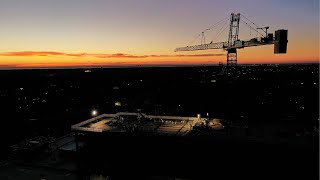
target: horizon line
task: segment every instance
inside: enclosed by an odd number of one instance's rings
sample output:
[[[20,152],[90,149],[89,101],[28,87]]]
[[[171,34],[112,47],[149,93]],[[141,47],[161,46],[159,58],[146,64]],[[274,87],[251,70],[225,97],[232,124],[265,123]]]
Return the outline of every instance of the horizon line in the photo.
[[[30,70],[53,69],[51,70],[58,69],[91,69],[108,68],[112,69],[113,68],[149,68],[174,67],[197,67],[216,66],[221,66],[221,65],[216,63],[214,64],[179,64],[165,65],[161,64],[145,65],[130,65],[110,66],[63,66],[43,67],[6,67],[0,68],[0,70]],[[283,63],[249,63],[237,64],[237,66],[254,66],[261,65],[259,66],[266,65],[316,65],[316,64],[320,65],[320,64],[319,60],[318,62],[309,62]],[[226,64],[221,64],[224,66],[226,66]]]

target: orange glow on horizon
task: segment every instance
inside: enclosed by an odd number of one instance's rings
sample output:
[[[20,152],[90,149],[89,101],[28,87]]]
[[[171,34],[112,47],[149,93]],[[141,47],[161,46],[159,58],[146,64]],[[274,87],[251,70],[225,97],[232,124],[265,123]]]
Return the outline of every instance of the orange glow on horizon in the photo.
[[[173,65],[212,65],[217,64],[220,62],[226,63],[226,52],[219,50],[221,51],[210,51],[211,52],[215,52],[218,54],[207,53],[208,51],[190,52],[182,52],[169,54],[155,55],[137,55],[121,53],[107,54],[109,53],[71,53],[51,51],[28,51],[6,52],[0,52],[0,68],[4,69],[7,68],[40,68],[87,67],[91,67],[108,66],[112,67],[119,66],[150,66]],[[315,49],[300,49],[297,47],[291,47],[289,46],[287,54],[273,54],[273,46],[264,46],[262,47],[247,48],[238,50],[238,64],[274,64],[297,63],[319,63],[319,55]]]
[[[32,56],[30,57],[9,57],[11,58],[5,57],[7,60],[5,61],[3,57],[0,57],[0,68],[36,68],[75,67],[91,67],[107,66],[111,67],[118,66],[144,66],[179,65],[195,65],[199,64],[204,65],[212,65],[217,64],[221,62],[225,63],[226,56],[210,57],[187,57],[157,57],[135,58],[106,58],[108,59],[93,57],[89,59],[85,58],[72,58],[64,56],[55,57],[45,56]],[[238,63],[241,64],[271,64],[294,63],[316,63],[320,62],[312,57],[304,59],[303,60],[299,58],[290,56],[283,56],[274,56],[264,57],[264,59],[257,60],[256,57],[239,56]]]

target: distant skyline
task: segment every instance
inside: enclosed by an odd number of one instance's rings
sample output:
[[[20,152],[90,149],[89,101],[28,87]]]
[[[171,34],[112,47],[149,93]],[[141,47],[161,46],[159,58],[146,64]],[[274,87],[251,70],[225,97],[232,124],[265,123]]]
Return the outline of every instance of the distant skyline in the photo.
[[[170,0],[72,0],[65,1],[61,0],[2,0],[0,8],[0,21],[1,25],[0,36],[0,68],[32,68],[106,66],[133,66],[211,64],[226,63],[226,53],[222,50],[212,50],[189,52],[174,52],[175,47],[187,46],[201,32],[222,19],[229,17],[231,12],[241,13],[260,26],[270,26],[269,32],[273,32],[278,29],[288,29],[288,49],[287,54],[273,54],[273,45],[242,49],[238,51],[238,64],[285,63],[319,63],[319,0],[271,0],[267,1],[257,0]],[[206,33],[206,42],[218,42],[227,41],[228,28],[219,35],[219,31],[223,29],[225,22],[218,27]],[[247,27],[242,25],[240,29],[240,39],[247,39],[257,35]],[[200,44],[199,38],[192,44]]]

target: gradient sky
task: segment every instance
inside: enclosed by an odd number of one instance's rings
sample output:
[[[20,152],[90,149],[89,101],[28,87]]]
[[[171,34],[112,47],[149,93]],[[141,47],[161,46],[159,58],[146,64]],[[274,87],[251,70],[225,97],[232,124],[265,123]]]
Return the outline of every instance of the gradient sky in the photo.
[[[239,12],[260,26],[270,26],[270,32],[280,29],[288,29],[289,35],[288,54],[273,54],[273,45],[267,46],[247,48],[238,51],[238,63],[292,63],[319,62],[319,0],[313,0],[213,0],[1,0],[0,7],[0,68],[60,67],[71,66],[107,66],[192,64],[216,64],[221,61],[225,62],[226,58],[224,50],[212,50],[192,52],[174,52],[175,47],[186,46],[202,31],[224,18],[229,17],[231,12]],[[228,28],[217,38],[218,31],[223,27],[223,22],[220,26],[206,33],[206,42],[227,41]],[[257,35],[244,25],[240,27],[240,39],[247,39]],[[192,44],[200,44],[199,39]]]

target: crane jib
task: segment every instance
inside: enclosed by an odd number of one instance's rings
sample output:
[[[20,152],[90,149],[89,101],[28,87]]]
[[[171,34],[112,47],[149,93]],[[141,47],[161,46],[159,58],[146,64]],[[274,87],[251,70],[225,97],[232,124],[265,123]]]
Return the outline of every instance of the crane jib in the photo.
[[[217,43],[213,43],[197,45],[192,46],[188,46],[184,47],[176,48],[175,51],[195,51],[199,50],[216,49],[225,49],[223,48],[227,47],[228,43],[226,42],[221,42]]]

